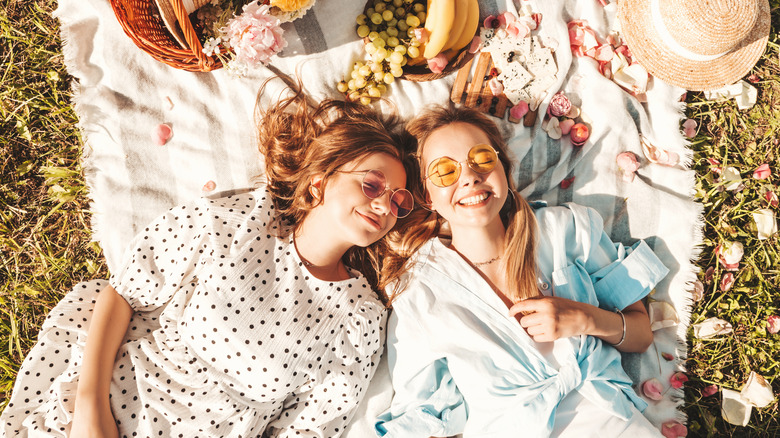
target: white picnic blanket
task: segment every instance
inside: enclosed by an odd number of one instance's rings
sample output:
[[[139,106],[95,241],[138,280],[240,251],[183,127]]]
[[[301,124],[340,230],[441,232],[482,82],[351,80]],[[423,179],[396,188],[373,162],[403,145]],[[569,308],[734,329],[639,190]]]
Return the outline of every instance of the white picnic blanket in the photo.
[[[93,237],[102,245],[109,268],[116,267],[129,240],[154,217],[171,207],[200,196],[205,182],[214,181],[217,191],[249,186],[262,169],[254,138],[253,109],[259,85],[277,70],[301,77],[308,92],[317,98],[340,96],[335,84],[351,71],[351,63],[363,56],[362,44],[354,33],[354,20],[366,3],[362,0],[319,0],[304,18],[285,25],[286,49],[272,61],[272,69],[261,69],[246,79],[231,77],[224,69],[209,73],[192,73],[170,68],[138,49],[124,34],[106,0],[61,0],[55,14],[61,21],[67,70],[74,76],[75,104],[85,142],[83,164],[92,199]],[[672,303],[679,314],[681,324],[655,332],[655,344],[646,354],[624,355],[624,365],[637,384],[655,376],[669,389],[661,402],[651,402],[645,414],[655,425],[673,419],[683,420],[681,391],[669,387],[669,375],[681,369],[686,352],[685,337],[689,319],[689,283],[695,279],[694,260],[700,240],[701,208],[691,200],[695,174],[682,166],[664,167],[643,160],[635,182],[623,182],[617,172],[615,156],[626,149],[642,157],[639,132],[665,148],[678,152],[686,163],[691,157],[678,128],[683,106],[678,100],[683,91],[656,80],[644,105],[600,75],[592,59],[572,59],[566,24],[570,19],[585,19],[602,36],[614,22],[614,4],[605,9],[596,0],[544,0],[530,3],[544,16],[539,31],[550,45],[557,45],[558,81],[549,94],[561,89],[579,101],[592,126],[592,138],[583,148],[573,148],[567,140],[550,140],[540,127],[541,117],[532,129],[506,122],[501,123],[517,160],[517,178],[525,196],[555,204],[572,201],[596,208],[606,220],[606,229],[614,240],[630,243],[643,237],[671,270],[652,298]],[[396,81],[386,96],[403,116],[411,117],[428,103],[447,103],[454,75],[436,81],[420,83]],[[390,396],[386,365],[382,364],[351,430],[344,436],[368,438],[374,415],[386,407]],[[482,17],[516,7],[511,0],[480,0]],[[155,145],[151,136],[154,127],[164,122],[172,126],[174,135],[164,147]],[[273,80],[262,102],[274,100],[283,84]],[[574,175],[572,187],[562,190],[559,182]],[[677,359],[666,362],[660,354],[671,353]]]

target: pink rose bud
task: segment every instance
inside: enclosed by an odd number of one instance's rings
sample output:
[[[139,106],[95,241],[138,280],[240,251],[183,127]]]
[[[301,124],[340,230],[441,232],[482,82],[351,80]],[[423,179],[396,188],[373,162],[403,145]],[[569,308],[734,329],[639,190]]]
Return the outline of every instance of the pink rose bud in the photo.
[[[681,388],[688,379],[687,375],[681,372],[675,372],[670,378],[670,383],[673,388],[677,388],[677,389]]]
[[[768,164],[766,163],[765,163],[761,165],[754,171],[753,176],[753,178],[761,180],[768,178],[771,174],[771,171]]]
[[[659,380],[653,378],[644,382],[641,387],[643,395],[649,399],[657,401],[663,399],[663,386]]]
[[[448,64],[448,60],[444,54],[440,53],[436,57],[432,58],[427,61],[429,69],[434,73],[442,73],[447,65]]]
[[[549,104],[548,108],[548,112],[551,116],[558,117],[565,116],[571,109],[572,105],[569,99],[561,92],[557,92],[552,98]]]
[[[735,282],[735,278],[733,273],[729,272],[727,272],[722,278],[720,282],[720,289],[725,292],[730,290],[731,289]]]
[[[717,385],[712,384],[705,387],[701,390],[702,397],[708,397],[713,395],[717,393],[719,389]]]
[[[576,123],[572,128],[570,132],[570,136],[572,144],[576,146],[583,146],[589,137],[590,134],[588,126],[582,123]]]
[[[682,424],[675,420],[671,420],[673,421],[668,421],[662,424],[661,431],[665,438],[677,438],[686,437],[688,432],[686,427]]]
[[[568,135],[570,132],[575,123],[574,120],[570,119],[565,119],[559,123],[559,126],[561,130],[562,135]]]
[[[156,145],[160,146],[165,145],[172,135],[172,129],[169,125],[165,124],[160,124],[155,127],[152,133],[152,138]]]
[[[697,124],[696,120],[691,119],[687,119],[683,124],[683,131],[685,136],[689,138],[693,138],[696,134],[696,131],[698,123]]]
[[[780,316],[776,315],[772,315],[767,318],[767,330],[772,334],[777,334],[780,330]]]

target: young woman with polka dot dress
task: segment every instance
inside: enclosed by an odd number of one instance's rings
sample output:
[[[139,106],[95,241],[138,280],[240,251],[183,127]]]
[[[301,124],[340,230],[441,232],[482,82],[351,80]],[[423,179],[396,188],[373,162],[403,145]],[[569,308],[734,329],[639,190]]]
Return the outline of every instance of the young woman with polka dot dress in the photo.
[[[80,284],[51,311],[35,345],[20,369],[11,400],[2,415],[2,431],[6,436],[273,437],[337,437],[342,433],[371,378],[382,351],[385,307],[378,297],[377,268],[382,256],[383,237],[413,206],[411,194],[406,190],[405,151],[408,138],[395,118],[385,118],[358,104],[328,100],[313,108],[306,104],[306,96],[299,92],[258,113],[258,138],[266,165],[265,182],[253,190],[217,195],[169,210],[136,236],[121,268],[116,270],[107,284]]]

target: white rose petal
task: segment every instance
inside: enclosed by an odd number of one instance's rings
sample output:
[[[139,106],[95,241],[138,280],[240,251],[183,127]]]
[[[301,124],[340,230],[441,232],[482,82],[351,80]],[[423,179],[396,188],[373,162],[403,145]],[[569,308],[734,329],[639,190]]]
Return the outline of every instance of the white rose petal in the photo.
[[[757,229],[759,240],[764,240],[775,234],[778,230],[774,211],[769,209],[760,209],[752,213]]]
[[[708,339],[720,335],[732,333],[732,325],[726,321],[719,318],[711,317],[701,323],[693,325],[694,332],[694,336],[700,339]]]
[[[737,190],[741,187],[742,179],[739,172],[736,168],[730,166],[723,169],[721,177],[723,183],[726,183],[725,189],[731,191]]]
[[[752,406],[744,401],[740,392],[739,392],[724,388],[721,392],[722,396],[722,403],[721,412],[724,420],[732,424],[745,427],[748,424],[750,417]]]
[[[740,262],[744,254],[744,245],[740,242],[734,242],[728,241],[723,243],[720,250],[720,254],[725,262],[730,265],[736,264]]]
[[[774,402],[775,398],[771,387],[764,377],[754,372],[751,372],[748,381],[742,389],[740,393],[743,400],[757,407],[762,408]]]
[[[651,325],[651,330],[654,331],[667,327],[676,326],[679,322],[679,318],[677,313],[673,306],[669,303],[664,301],[654,301],[649,304],[649,314]]]

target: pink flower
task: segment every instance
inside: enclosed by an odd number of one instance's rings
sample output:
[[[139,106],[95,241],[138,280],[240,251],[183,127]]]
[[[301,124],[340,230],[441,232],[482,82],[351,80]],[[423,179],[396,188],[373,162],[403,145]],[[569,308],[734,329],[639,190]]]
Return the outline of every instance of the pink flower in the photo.
[[[713,395],[717,393],[719,389],[720,388],[716,385],[712,384],[705,387],[701,390],[702,397],[708,397]]]
[[[756,169],[753,174],[753,178],[756,179],[762,180],[767,178],[771,175],[771,171],[768,164],[764,163],[757,168]]]
[[[152,138],[156,145],[160,146],[165,145],[172,135],[172,129],[169,125],[165,124],[158,124],[154,129],[152,133]]]
[[[659,380],[653,378],[644,382],[641,387],[643,395],[649,399],[657,401],[663,399],[663,386]]]
[[[767,189],[764,195],[765,198],[771,207],[777,208],[780,203],[777,194],[772,191],[773,190]]]
[[[729,272],[727,272],[722,278],[720,282],[720,289],[725,292],[731,289],[735,282],[735,278],[733,273]]]
[[[681,372],[675,372],[670,378],[670,383],[673,388],[677,388],[677,389],[681,388],[688,379],[687,375]]]
[[[572,126],[570,133],[570,137],[572,145],[577,146],[583,146],[589,137],[590,134],[588,126],[582,123],[577,123]]]
[[[741,242],[726,241],[716,247],[716,251],[719,260],[726,270],[735,271],[739,269],[739,264],[744,254],[744,248]]]
[[[510,117],[516,120],[520,120],[528,113],[529,109],[528,103],[524,101],[520,101],[510,109]]]
[[[442,52],[435,57],[427,60],[428,66],[432,73],[442,73],[449,62],[447,58]]]
[[[780,330],[780,316],[776,315],[772,315],[767,318],[767,330],[772,334],[777,334]]]
[[[575,177],[573,176],[562,180],[560,184],[560,187],[563,189],[567,189],[571,186],[575,179]]]
[[[675,420],[671,420],[666,422],[662,424],[661,431],[665,438],[675,438],[686,437],[688,432],[687,427]]]
[[[501,24],[500,19],[492,15],[488,15],[484,20],[483,23],[483,27],[487,28],[491,28],[495,29],[499,28]]]
[[[563,119],[559,124],[559,126],[561,130],[562,135],[566,135],[570,133],[571,129],[574,125],[575,124],[574,120],[570,119]]]
[[[551,99],[548,108],[548,114],[557,117],[565,116],[571,109],[572,105],[569,99],[561,92],[557,92]]]
[[[691,119],[687,119],[683,124],[683,131],[685,136],[689,138],[693,138],[696,134],[697,123],[696,120]]]
[[[280,25],[280,20],[270,14],[270,7],[266,5],[261,5],[256,0],[243,7],[243,12],[229,21],[225,28],[229,44],[235,52],[235,61],[251,67],[267,63],[271,57],[283,49],[288,44],[282,37],[283,31]]]
[[[617,166],[621,173],[623,180],[627,182],[632,182],[635,176],[635,172],[640,168],[639,163],[634,153],[626,151],[619,154],[616,159]]]

